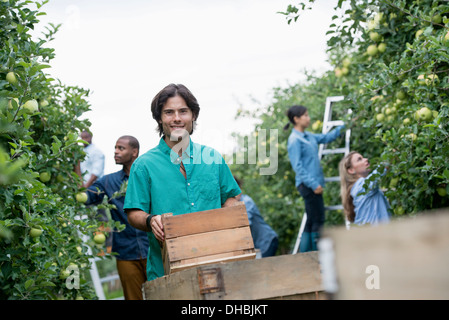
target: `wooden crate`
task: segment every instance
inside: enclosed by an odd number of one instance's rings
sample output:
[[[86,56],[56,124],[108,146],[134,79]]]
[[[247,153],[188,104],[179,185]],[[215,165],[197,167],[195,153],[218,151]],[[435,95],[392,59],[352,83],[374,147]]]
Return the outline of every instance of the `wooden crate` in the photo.
[[[334,299],[386,299],[390,300],[401,299],[411,300],[418,299],[449,299],[449,209],[439,210],[439,211],[422,213],[415,217],[405,218],[394,220],[387,225],[355,227],[348,230],[341,228],[326,230],[320,243],[324,288],[329,291]],[[329,264],[327,260],[331,256],[333,262]]]
[[[242,202],[236,206],[179,215],[162,214],[162,222],[164,227],[165,239],[162,252],[164,265],[165,274],[168,274],[197,266],[215,263],[223,261],[234,261],[239,260],[254,259],[256,254],[250,229],[245,204]]]
[[[143,290],[145,300],[269,300],[278,300],[282,299],[289,300],[307,300],[326,299],[321,284],[320,264],[318,258],[318,251],[270,257],[259,259],[228,262],[224,262],[205,266],[199,266],[178,272],[144,283]]]

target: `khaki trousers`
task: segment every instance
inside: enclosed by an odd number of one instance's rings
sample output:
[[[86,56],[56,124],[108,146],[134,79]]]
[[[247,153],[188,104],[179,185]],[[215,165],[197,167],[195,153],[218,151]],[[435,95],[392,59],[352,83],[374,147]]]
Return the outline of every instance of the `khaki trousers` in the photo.
[[[142,286],[147,279],[146,274],[146,265],[147,259],[133,260],[122,260],[116,259],[118,273],[120,278],[124,294],[125,300],[143,300],[142,290]]]

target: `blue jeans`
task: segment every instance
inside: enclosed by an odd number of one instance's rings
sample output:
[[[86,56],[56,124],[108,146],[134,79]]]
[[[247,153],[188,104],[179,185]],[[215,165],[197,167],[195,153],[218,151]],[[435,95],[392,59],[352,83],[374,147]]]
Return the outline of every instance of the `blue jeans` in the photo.
[[[325,211],[323,199],[322,194],[315,194],[312,189],[304,185],[305,184],[300,184],[297,189],[301,195],[304,199],[305,203],[305,207],[307,215],[307,219],[305,227],[304,232],[319,232],[324,223],[325,219]]]
[[[276,236],[271,242],[269,247],[266,251],[262,253],[262,257],[267,257],[274,256],[278,248],[278,239]]]

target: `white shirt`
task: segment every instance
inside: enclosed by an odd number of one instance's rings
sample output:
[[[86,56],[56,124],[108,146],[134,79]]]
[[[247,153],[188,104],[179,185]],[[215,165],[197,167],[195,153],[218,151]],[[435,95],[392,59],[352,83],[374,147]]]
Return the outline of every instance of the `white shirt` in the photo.
[[[88,144],[84,149],[86,156],[84,161],[80,163],[81,174],[86,173],[83,177],[85,184],[89,180],[92,174],[99,178],[103,176],[104,174],[105,157],[101,150],[92,144]]]

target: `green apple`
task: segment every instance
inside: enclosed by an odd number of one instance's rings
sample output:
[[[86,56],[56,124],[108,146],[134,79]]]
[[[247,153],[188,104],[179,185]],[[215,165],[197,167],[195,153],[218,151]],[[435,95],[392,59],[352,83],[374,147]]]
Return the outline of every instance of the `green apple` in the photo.
[[[346,67],[342,67],[341,71],[343,75],[344,76],[345,76],[349,73],[349,69]]]
[[[30,100],[28,100],[22,107],[27,110],[28,110],[29,113],[33,113],[37,111],[38,111],[38,102],[34,99]]]
[[[432,112],[433,119],[434,118],[435,120],[438,116],[439,115],[438,111],[434,110]]]
[[[349,68],[348,67],[350,66],[351,62],[352,61],[348,58],[344,58],[346,59],[343,59],[342,63],[343,67]]]
[[[338,67],[336,68],[335,68],[334,72],[336,77],[339,78],[341,78],[343,76],[342,69]]]
[[[371,40],[375,42],[379,42],[377,41],[381,40],[381,35],[378,33],[374,31],[371,31],[369,35]]]
[[[369,31],[373,30],[379,27],[379,22],[374,19],[367,21],[367,26]]]
[[[14,107],[12,101],[13,100],[15,101],[18,106],[19,104],[19,99],[17,98],[12,98],[14,99],[9,100],[8,104],[8,108],[11,109],[15,108]]]
[[[444,39],[444,41],[447,42],[449,41],[449,31],[445,34]]]
[[[374,44],[373,44],[369,46],[368,47],[366,51],[366,53],[370,56],[375,56],[378,52],[377,46]]]
[[[417,111],[417,116],[419,120],[428,121],[429,121],[433,119],[433,115],[432,111],[428,108],[427,107],[423,107]]]
[[[385,43],[380,43],[377,48],[379,52],[383,53],[384,52],[386,51],[386,47],[387,47]]]
[[[419,84],[422,85],[428,84],[427,83],[425,77],[425,76],[426,75],[423,74],[419,75],[417,79]]]
[[[404,100],[406,96],[405,92],[403,91],[398,91],[396,94],[396,98],[400,100]]]
[[[380,113],[376,115],[376,120],[380,122],[384,121],[385,117],[384,114]]]
[[[57,181],[62,183],[63,181],[64,183],[65,179],[63,175],[62,174],[58,174],[56,178]]]
[[[438,24],[442,22],[442,18],[441,14],[437,14],[435,15],[431,18],[431,21],[436,24]]]
[[[102,233],[97,233],[94,237],[94,242],[97,244],[103,244],[105,242],[106,238],[104,234]]]
[[[10,71],[12,72],[10,72],[6,75],[6,79],[9,83],[13,85],[17,85],[18,84],[18,80],[14,72]]]
[[[43,99],[44,100],[40,100],[39,105],[41,107],[45,107],[49,105],[49,102],[47,100]]]
[[[36,238],[40,236],[43,232],[43,230],[39,228],[31,228],[29,233],[31,237]]]
[[[415,141],[417,139],[417,135],[413,133],[411,133],[407,136],[413,141]]]
[[[403,120],[403,124],[405,125],[409,125],[411,122],[412,121],[408,118],[406,118]]]
[[[436,189],[438,193],[441,197],[445,197],[447,194],[447,193],[446,189],[442,187],[439,187]]]
[[[395,188],[397,185],[399,181],[399,178],[395,177],[396,178],[392,178],[389,185],[390,188]]]
[[[403,215],[405,211],[402,206],[398,206],[394,211],[397,215]]]
[[[321,130],[322,128],[322,122],[319,120],[315,121],[312,125],[312,130],[316,132]]]
[[[429,76],[428,74],[426,81],[425,81],[427,85],[430,85],[431,84],[439,81],[439,79],[438,75],[434,74],[430,74]]]
[[[391,115],[396,113],[397,110],[396,107],[387,107],[385,110],[385,114],[387,115]]]
[[[70,276],[70,272],[66,269],[65,269],[61,271],[60,274],[60,278],[62,279],[66,279]]]
[[[40,173],[40,180],[45,183],[49,181],[50,181],[51,177],[51,174],[49,172],[45,171]]]
[[[415,38],[417,39],[421,36],[424,31],[425,30],[422,29],[418,30],[415,34]]]
[[[79,202],[84,203],[88,200],[88,196],[86,192],[81,192],[76,194],[76,200]]]

